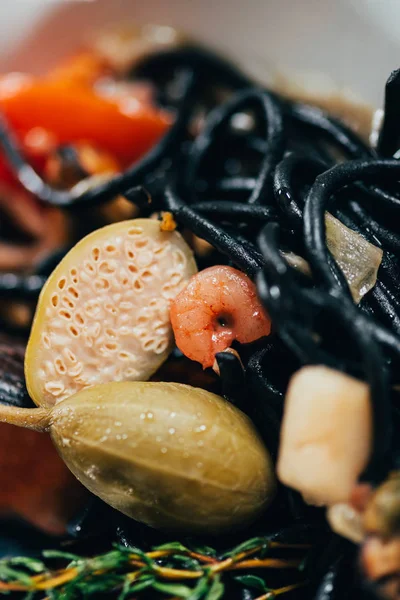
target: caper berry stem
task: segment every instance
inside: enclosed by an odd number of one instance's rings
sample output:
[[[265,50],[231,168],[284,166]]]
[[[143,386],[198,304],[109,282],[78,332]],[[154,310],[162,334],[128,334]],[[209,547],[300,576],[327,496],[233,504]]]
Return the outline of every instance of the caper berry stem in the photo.
[[[21,408],[5,405],[0,405],[0,422],[6,423],[41,432],[48,431],[51,423],[51,412],[46,408],[36,408],[32,409],[28,408]]]
[[[309,583],[306,580],[305,582],[301,582],[287,586],[277,589],[272,590],[263,595],[256,598],[255,600],[273,600],[276,596],[290,592],[301,587],[303,587]]]
[[[292,568],[298,568],[301,564],[303,560],[297,559],[290,560],[286,559],[253,559],[249,560],[244,560],[239,563],[225,569],[223,570],[238,570],[256,568],[275,568],[279,569]]]

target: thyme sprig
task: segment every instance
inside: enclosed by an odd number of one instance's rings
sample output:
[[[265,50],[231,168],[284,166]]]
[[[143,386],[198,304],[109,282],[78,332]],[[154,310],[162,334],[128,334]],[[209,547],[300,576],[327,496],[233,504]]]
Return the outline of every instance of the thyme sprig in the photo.
[[[135,547],[114,546],[109,552],[89,558],[61,551],[43,551],[43,560],[21,557],[0,560],[0,595],[15,592],[25,593],[25,600],[47,597],[50,600],[72,600],[78,598],[94,598],[100,594],[114,594],[118,600],[135,599],[151,591],[151,598],[199,600],[218,600],[224,597],[227,573],[231,574],[237,584],[262,593],[257,600],[268,600],[307,584],[303,581],[277,589],[270,589],[263,578],[251,574],[253,570],[286,569],[300,570],[304,560],[304,553],[311,547],[305,544],[284,544],[264,538],[254,538],[219,556],[213,548],[188,548],[176,542],[155,547],[147,553]],[[274,558],[269,556],[273,549],[298,551],[303,554],[299,558]],[[238,576],[233,573],[239,571],[245,571]]]

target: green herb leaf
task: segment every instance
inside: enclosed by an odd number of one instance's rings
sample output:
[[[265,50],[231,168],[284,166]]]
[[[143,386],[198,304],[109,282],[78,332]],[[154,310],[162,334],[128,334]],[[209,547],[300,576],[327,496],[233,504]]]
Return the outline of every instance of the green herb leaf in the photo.
[[[130,595],[131,591],[131,586],[134,585],[134,582],[132,582],[128,579],[126,579],[123,586],[121,591],[118,597],[118,600],[125,600]]]
[[[56,572],[44,562],[30,557],[19,557],[0,560],[0,580],[5,581],[1,594],[12,594],[12,583],[17,582],[31,591],[25,595],[25,600],[33,600],[42,595],[41,591],[35,589],[35,580],[30,574],[43,573],[51,577],[66,572],[73,565],[73,569],[69,574],[71,579],[61,586],[46,591],[46,596],[51,600],[77,600],[77,598],[97,600],[100,596],[120,593],[118,600],[139,599],[143,590],[145,596],[159,597],[163,594],[188,600],[220,600],[224,595],[224,566],[217,575],[212,567],[188,555],[192,552],[181,544],[175,542],[156,547],[160,550],[167,550],[169,554],[160,561],[150,558],[142,549],[134,547],[130,548],[115,546],[111,551],[89,558],[58,550],[50,550],[43,552],[43,556],[50,560],[62,561],[65,566],[59,571],[59,564],[55,564]],[[240,561],[238,554],[257,548],[257,556],[262,555],[262,548],[269,549],[269,538],[253,538],[227,552],[224,557],[232,556]],[[269,589],[262,578],[243,573],[234,577],[235,581],[248,588],[267,593],[269,598],[273,597],[274,591]],[[182,570],[175,581],[167,580],[164,571],[158,567],[161,563],[164,567]],[[214,557],[218,564],[223,560],[212,548],[202,547],[193,551]],[[193,582],[183,583],[187,581],[186,572],[197,570],[201,576]],[[308,553],[308,561],[312,554]]]
[[[265,592],[270,591],[262,578],[252,575],[244,575],[242,576],[238,576],[234,577],[235,580],[242,584],[246,587],[260,591]]]
[[[163,583],[155,582],[153,585],[153,589],[157,591],[162,593],[167,594],[181,598],[190,599],[193,591],[190,587],[184,585],[171,583]]]
[[[186,553],[190,550],[178,542],[173,542],[171,543],[167,543],[159,546],[153,547],[153,550],[158,551],[167,551],[172,550],[180,552],[184,552]]]
[[[265,550],[269,544],[269,540],[265,538],[253,538],[235,547],[229,551],[224,554],[224,558],[233,557],[240,553],[248,551],[259,546]]]
[[[192,591],[192,593],[189,598],[189,600],[198,600],[202,599],[209,590],[210,588],[211,582],[210,578],[206,575],[200,579],[195,587]]]
[[[192,548],[194,552],[208,556],[212,557],[216,557],[217,556],[217,552],[212,548],[208,546],[196,546]]]
[[[119,546],[116,546],[117,550],[122,553],[129,558],[132,554],[136,555],[148,566],[152,569],[153,569],[155,565],[153,560],[146,555],[146,553],[139,548],[133,546],[128,548],[123,547]]]
[[[94,571],[99,570],[113,570],[117,569],[122,566],[126,565],[129,561],[129,555],[125,554],[121,554],[120,550],[114,550],[105,554],[95,557],[88,562],[88,566]]]
[[[310,564],[312,564],[312,560],[310,560],[312,553],[308,553],[303,559],[300,563],[298,567],[299,572],[304,573],[308,567],[310,562]]]
[[[196,570],[200,568],[201,568],[200,562],[195,559],[192,559],[191,557],[179,555],[175,555],[167,562],[172,566],[173,563],[179,563],[189,570]]]
[[[225,589],[225,587],[220,578],[220,576],[216,576],[213,580],[210,588],[208,592],[204,598],[204,600],[219,600],[223,597]]]
[[[124,588],[121,593],[118,597],[118,600],[123,600],[136,592],[140,592],[148,588],[153,587],[155,580],[153,576],[151,576],[140,580],[135,583],[128,580],[125,584]]]
[[[37,574],[46,571],[46,567],[44,563],[38,559],[33,558],[29,557],[13,557],[9,559],[8,563],[13,566],[19,565]]]
[[[44,558],[53,559],[59,559],[61,560],[77,562],[82,561],[82,557],[81,556],[70,553],[57,550],[43,550],[42,554]]]
[[[4,561],[0,561],[0,581],[15,581],[29,587],[33,584],[30,576],[23,571],[15,569],[11,567]]]
[[[111,574],[104,575],[100,577],[95,577],[88,580],[88,578],[79,582],[77,585],[73,586],[76,589],[81,591],[84,597],[88,597],[92,596],[95,597],[99,594],[104,592],[104,590],[112,590],[116,588],[120,587],[125,578],[123,576],[110,573]]]

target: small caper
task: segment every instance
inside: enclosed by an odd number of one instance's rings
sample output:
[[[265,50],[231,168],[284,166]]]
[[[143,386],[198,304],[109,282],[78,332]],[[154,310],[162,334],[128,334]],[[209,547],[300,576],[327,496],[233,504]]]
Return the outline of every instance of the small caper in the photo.
[[[392,476],[378,487],[367,506],[364,515],[364,528],[370,533],[375,533],[384,537],[398,535],[400,534],[400,472],[395,472]]]

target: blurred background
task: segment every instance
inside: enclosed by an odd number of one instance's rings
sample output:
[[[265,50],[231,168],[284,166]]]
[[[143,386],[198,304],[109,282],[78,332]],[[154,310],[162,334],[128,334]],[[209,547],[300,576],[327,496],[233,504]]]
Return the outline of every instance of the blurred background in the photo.
[[[380,105],[383,86],[389,72],[398,66],[400,51],[398,28],[400,13],[400,2],[396,0],[282,0],[237,0],[147,0],[143,2],[132,0],[3,0],[0,4],[0,67],[1,71],[14,69],[40,72],[77,46],[90,30],[125,20],[171,24],[229,53],[242,62],[259,77],[265,80],[276,72],[289,73],[314,88],[333,87],[349,91],[376,105]]]

